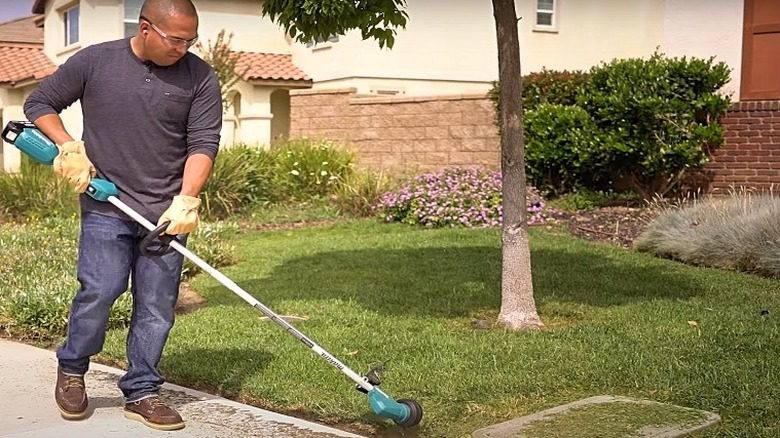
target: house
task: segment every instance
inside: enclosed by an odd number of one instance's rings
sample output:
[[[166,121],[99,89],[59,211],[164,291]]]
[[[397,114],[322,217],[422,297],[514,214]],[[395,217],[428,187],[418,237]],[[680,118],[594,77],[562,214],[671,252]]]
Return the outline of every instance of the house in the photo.
[[[495,25],[489,0],[433,0],[408,2],[409,21],[405,30],[399,31],[393,50],[380,49],[374,41],[363,41],[358,32],[332,36],[327,41],[306,45],[295,42],[279,28],[261,15],[261,0],[193,0],[201,15],[201,42],[205,44],[223,29],[233,33],[231,48],[242,53],[242,68],[251,67],[229,96],[234,106],[225,114],[224,143],[266,144],[283,136],[323,136],[355,148],[362,164],[376,168],[406,167],[433,168],[451,164],[474,163],[498,167],[499,149],[492,104],[484,95],[498,75]],[[733,97],[735,116],[726,119],[728,139],[754,145],[736,133],[740,130],[754,133],[735,121],[754,116],[755,99],[780,99],[777,27],[780,23],[780,11],[775,0],[516,0],[523,71],[583,69],[614,58],[647,57],[657,50],[670,56],[714,57],[732,67],[731,81],[724,91]],[[44,33],[43,53],[57,66],[83,46],[133,34],[142,0],[36,0],[32,13],[41,14]],[[713,168],[720,185],[757,175],[732,175],[734,168]],[[75,106],[64,113],[66,125],[78,135],[80,111]],[[17,90],[15,100],[22,101],[26,90]],[[723,155],[719,167],[735,158]],[[761,100],[761,110],[774,106]],[[774,178],[780,169],[769,169],[776,174],[760,176]]]
[[[25,98],[35,87],[40,80],[53,72],[56,67],[43,53],[43,30],[37,24],[42,20],[42,16],[30,16],[4,23],[0,28],[0,125],[4,127],[6,121],[24,119],[22,107]],[[0,151],[0,162],[7,171],[19,167],[19,153],[11,146],[4,143]]]

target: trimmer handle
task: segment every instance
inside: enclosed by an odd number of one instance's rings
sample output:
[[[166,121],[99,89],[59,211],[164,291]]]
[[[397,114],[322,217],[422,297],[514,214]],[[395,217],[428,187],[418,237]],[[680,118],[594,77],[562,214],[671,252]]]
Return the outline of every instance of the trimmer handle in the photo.
[[[161,256],[168,253],[172,250],[169,243],[176,241],[183,245],[183,243],[175,236],[167,234],[164,234],[166,229],[170,225],[170,221],[165,221],[153,230],[148,233],[141,241],[139,245],[139,251],[146,256]],[[150,248],[150,247],[157,238],[159,241],[159,248],[155,249]]]
[[[28,121],[9,121],[2,132],[2,139],[13,145],[40,164],[51,165],[59,153],[59,150],[54,142],[50,139],[32,123]],[[97,178],[92,178],[86,192],[90,197],[99,201],[106,202],[110,196],[118,196],[118,191],[115,185],[108,181]]]

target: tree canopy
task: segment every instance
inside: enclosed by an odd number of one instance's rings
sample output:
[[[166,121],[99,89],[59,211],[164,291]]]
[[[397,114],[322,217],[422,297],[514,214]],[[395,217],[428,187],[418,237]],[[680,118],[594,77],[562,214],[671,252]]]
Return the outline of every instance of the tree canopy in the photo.
[[[375,39],[381,48],[393,48],[397,28],[404,29],[409,15],[405,12],[406,0],[266,0],[262,7],[263,14],[282,26],[294,40],[303,43],[325,41],[332,35],[343,35],[352,30],[360,30],[363,39]]]

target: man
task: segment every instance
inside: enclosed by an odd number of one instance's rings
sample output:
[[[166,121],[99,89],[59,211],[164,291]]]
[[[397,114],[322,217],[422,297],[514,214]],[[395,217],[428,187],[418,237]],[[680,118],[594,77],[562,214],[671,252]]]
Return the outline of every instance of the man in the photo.
[[[127,342],[128,369],[118,384],[125,398],[125,416],[162,431],[184,428],[182,417],[159,398],[159,387],[164,381],[157,368],[173,322],[183,259],[177,251],[153,258],[139,253],[138,244],[146,230],[109,203],[98,202],[83,194],[93,175],[115,183],[122,201],[151,221],[159,224],[170,221],[165,233],[179,235],[181,240],[198,225],[199,194],[209,175],[219,146],[222,110],[220,86],[212,68],[188,50],[198,39],[198,14],[190,0],[148,0],[142,5],[138,34],[130,38],[93,45],[77,52],[29,96],[24,106],[25,115],[61,148],[54,164],[54,171],[70,182],[81,195],[81,228],[77,274],[80,285],[72,304],[66,341],[56,350],[59,366],[54,400],[65,419],[86,418],[88,402],[83,377],[88,369],[90,357],[102,350],[110,308],[131,282],[134,304]],[[83,114],[83,141],[75,141],[65,129],[59,113],[79,99]]]

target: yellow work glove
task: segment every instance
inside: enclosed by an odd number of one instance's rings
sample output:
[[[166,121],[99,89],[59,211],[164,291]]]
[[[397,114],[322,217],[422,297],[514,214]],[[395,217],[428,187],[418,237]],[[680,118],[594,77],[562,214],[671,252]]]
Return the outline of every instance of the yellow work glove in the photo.
[[[172,203],[159,219],[157,225],[161,225],[164,221],[171,221],[165,233],[174,235],[191,233],[198,225],[199,221],[198,210],[201,204],[201,200],[196,197],[182,195],[174,196]]]
[[[86,155],[83,141],[68,141],[58,147],[59,153],[53,162],[53,166],[55,173],[67,180],[74,188],[76,192],[81,193],[85,192],[89,184],[91,178],[96,175],[95,167]]]

